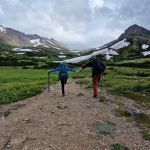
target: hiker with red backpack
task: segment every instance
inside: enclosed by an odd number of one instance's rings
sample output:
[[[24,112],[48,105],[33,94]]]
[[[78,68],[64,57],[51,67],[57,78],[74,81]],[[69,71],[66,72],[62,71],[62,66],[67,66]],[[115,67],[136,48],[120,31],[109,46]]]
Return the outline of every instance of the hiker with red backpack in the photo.
[[[66,62],[62,61],[64,62],[61,62],[58,68],[51,70],[48,71],[48,73],[55,72],[55,71],[59,71],[58,75],[59,77],[60,82],[61,81],[62,95],[64,98],[65,94],[64,86],[67,82],[68,76],[68,72],[66,71],[78,72],[74,69],[72,69],[68,67],[67,66]]]
[[[94,93],[93,97],[96,98],[97,98],[97,81],[99,84],[103,71],[104,73],[105,68],[104,64],[102,62],[98,57],[94,56],[93,55],[91,61],[86,64],[76,72],[79,72],[83,69],[87,67],[91,67],[92,69],[92,74],[93,88]]]

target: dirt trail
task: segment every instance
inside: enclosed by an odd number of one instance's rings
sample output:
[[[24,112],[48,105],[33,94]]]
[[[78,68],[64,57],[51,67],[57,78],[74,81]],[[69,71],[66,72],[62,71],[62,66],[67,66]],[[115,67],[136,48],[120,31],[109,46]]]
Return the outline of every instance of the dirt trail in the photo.
[[[110,102],[99,102],[99,98],[95,99],[92,97],[93,93],[81,88],[80,85],[75,84],[74,79],[69,79],[65,87],[66,95],[65,97],[62,97],[61,92],[60,83],[59,83],[50,87],[50,93],[48,93],[47,89],[42,93],[36,96],[15,103],[0,107],[0,112],[3,112],[9,109],[11,110],[11,114],[7,117],[0,121],[0,147],[3,147],[5,145],[6,150],[10,149],[21,150],[110,150],[111,145],[115,143],[119,143],[126,146],[132,150],[150,150],[150,142],[143,139],[139,128],[137,128],[134,122],[127,122],[126,117],[116,117],[113,112],[113,109],[118,108],[118,104],[113,104]],[[114,133],[114,137],[106,136],[100,133],[92,132],[91,129],[91,124],[96,121],[101,121],[106,120],[116,125],[116,129]],[[133,101],[129,99],[110,95],[107,96],[105,91],[103,90],[102,96],[103,94],[107,99],[112,100],[117,99],[126,105],[130,106],[135,105]]]

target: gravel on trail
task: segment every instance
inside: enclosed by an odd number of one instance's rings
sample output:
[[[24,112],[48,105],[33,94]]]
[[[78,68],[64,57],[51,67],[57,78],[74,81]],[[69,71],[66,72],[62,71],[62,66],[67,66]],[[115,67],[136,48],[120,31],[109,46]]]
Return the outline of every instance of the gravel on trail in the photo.
[[[120,97],[113,95],[107,94],[105,90],[99,91],[98,99],[93,98],[93,91],[89,91],[83,88],[79,85],[75,84],[75,79],[68,79],[68,82],[65,86],[65,97],[62,97],[61,92],[61,87],[60,82],[55,85],[51,85],[49,94],[47,89],[40,94],[27,99],[10,104],[0,106],[0,112],[4,112],[10,110],[11,114],[7,117],[1,116],[0,123],[0,149],[11,150],[79,150],[111,150],[111,145],[118,143],[127,147],[131,150],[150,150],[150,141],[144,140],[141,133],[141,129],[137,127],[135,122],[128,122],[126,117],[115,117],[113,110],[119,107],[118,104],[112,103],[110,102],[117,99],[126,106],[132,106],[135,104],[133,100],[124,97]],[[101,122],[104,121],[110,122],[116,126],[113,136],[106,135],[100,132],[95,132],[91,131],[93,122]],[[102,97],[103,95],[108,101],[104,102],[100,102],[100,91]]]

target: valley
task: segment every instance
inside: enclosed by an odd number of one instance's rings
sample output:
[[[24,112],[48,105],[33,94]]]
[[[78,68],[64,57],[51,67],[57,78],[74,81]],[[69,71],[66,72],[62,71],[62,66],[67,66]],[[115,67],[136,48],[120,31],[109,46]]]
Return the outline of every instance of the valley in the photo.
[[[0,148],[7,149],[14,147],[18,149],[22,148],[27,149],[40,147],[42,149],[46,148],[53,149],[64,148],[68,141],[64,140],[63,136],[67,137],[76,146],[70,145],[70,149],[76,149],[77,145],[81,148],[91,149],[110,148],[116,144],[123,145],[133,150],[137,149],[144,150],[149,150],[150,130],[150,69],[150,31],[134,24],[126,30],[119,38],[109,43],[99,47],[83,50],[72,49],[53,39],[44,38],[37,35],[29,35],[13,29],[0,27],[0,115],[0,121],[2,124],[0,132],[2,136],[0,139]],[[58,79],[58,72],[50,73],[50,93],[47,92],[48,84],[48,70],[53,69],[58,67],[61,61],[66,61],[68,66],[77,70],[90,60],[93,55],[99,57],[106,66],[105,74],[106,80],[106,84],[103,78],[98,86],[99,93],[96,100],[92,98],[92,85],[91,68],[87,68],[80,73],[69,72],[69,80],[66,86],[67,92],[67,96],[63,98],[60,96],[61,91],[60,82]],[[86,112],[89,112],[90,118],[93,123],[111,124],[116,122],[115,138],[108,136],[106,131],[99,131],[99,134],[91,132],[95,129],[90,121]],[[126,113],[132,115],[130,111],[132,107],[143,112],[138,116],[126,116]],[[45,135],[53,137],[44,143],[41,142]],[[19,107],[15,110],[12,109],[15,105],[22,106],[21,104],[26,107]],[[16,131],[15,124],[20,129],[15,136]],[[83,138],[83,142],[78,141],[77,137]],[[38,131],[39,136],[34,137],[34,133]],[[13,140],[17,140],[19,144],[15,145]],[[52,114],[58,115],[57,120]],[[7,140],[2,148],[2,142]],[[80,118],[75,117],[77,112]],[[91,144],[87,143],[86,140],[90,140]],[[42,127],[37,126],[38,121]],[[46,116],[51,116],[52,121]],[[72,118],[68,120],[70,113]],[[120,119],[115,115],[121,115]],[[10,125],[14,130],[10,131]],[[4,128],[9,134],[5,134]],[[105,113],[109,108],[108,115]],[[125,123],[121,127],[121,122]],[[57,134],[56,130],[61,130]],[[100,138],[102,142],[98,144]],[[107,83],[108,95],[106,90]],[[35,125],[35,131],[32,129]],[[48,132],[45,131],[48,126]],[[16,139],[20,138],[22,142]],[[65,113],[64,117],[61,113]],[[130,143],[126,141],[130,139]],[[54,132],[49,132],[53,129]],[[125,129],[129,127],[129,130]],[[127,135],[128,139],[125,138]]]

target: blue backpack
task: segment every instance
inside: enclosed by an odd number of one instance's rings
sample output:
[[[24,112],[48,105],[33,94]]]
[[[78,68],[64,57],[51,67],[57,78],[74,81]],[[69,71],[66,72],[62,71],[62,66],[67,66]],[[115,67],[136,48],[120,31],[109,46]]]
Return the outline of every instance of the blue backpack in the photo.
[[[67,66],[65,62],[61,62],[59,67],[60,67],[59,73],[58,76],[59,74],[59,79],[67,79],[68,77]]]
[[[98,57],[96,57],[92,59],[92,71],[94,74],[98,74],[102,73],[105,69],[105,67],[101,61]]]

